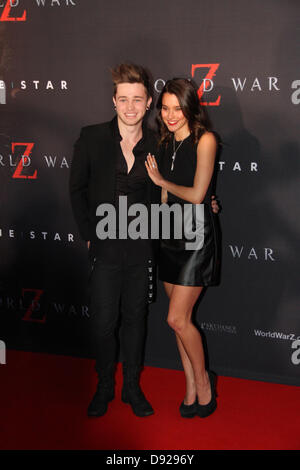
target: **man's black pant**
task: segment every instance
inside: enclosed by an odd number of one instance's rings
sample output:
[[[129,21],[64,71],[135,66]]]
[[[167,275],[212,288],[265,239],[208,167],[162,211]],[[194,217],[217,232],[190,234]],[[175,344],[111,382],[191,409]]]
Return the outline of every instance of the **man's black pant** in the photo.
[[[133,264],[124,252],[119,259],[109,264],[107,260],[101,261],[101,257],[96,256],[93,260],[90,284],[90,305],[92,317],[93,335],[95,343],[96,369],[98,373],[116,360],[118,346],[116,328],[121,320],[120,339],[123,361],[132,365],[142,365],[146,328],[146,320],[148,301],[148,276],[147,263]]]

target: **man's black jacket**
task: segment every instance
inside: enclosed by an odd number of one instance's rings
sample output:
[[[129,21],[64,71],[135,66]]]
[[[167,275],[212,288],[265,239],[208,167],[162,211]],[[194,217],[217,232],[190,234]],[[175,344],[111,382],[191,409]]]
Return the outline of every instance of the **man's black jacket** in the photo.
[[[112,121],[100,124],[93,125],[82,128],[80,136],[75,144],[69,184],[72,208],[82,239],[88,241],[97,241],[96,236],[96,227],[97,221],[96,214],[96,210],[99,204],[104,203],[108,203],[115,204],[115,182],[116,170],[117,148],[121,139],[118,128],[116,116]],[[143,125],[143,140],[145,148],[145,160],[149,152],[157,157],[157,140],[154,132]],[[152,202],[159,202],[159,193],[158,188],[154,186],[149,177],[147,195],[148,203]]]

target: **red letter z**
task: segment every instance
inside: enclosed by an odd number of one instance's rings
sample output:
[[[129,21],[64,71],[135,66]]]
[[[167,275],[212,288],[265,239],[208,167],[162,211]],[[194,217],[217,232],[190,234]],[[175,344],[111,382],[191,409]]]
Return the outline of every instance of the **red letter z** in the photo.
[[[13,179],[14,178],[37,179],[37,170],[35,170],[34,174],[30,176],[23,175],[21,174],[23,167],[24,164],[27,163],[29,155],[30,155],[32,150],[34,146],[34,143],[12,143],[12,153],[14,153],[14,150],[16,146],[25,146],[26,150],[20,160],[13,175]]]
[[[212,80],[215,75],[215,73],[218,68],[220,64],[192,64],[192,68],[191,73],[192,77],[194,77],[195,69],[200,68],[209,68],[209,70],[205,78],[207,80],[213,81]],[[202,105],[219,106],[220,102],[221,96],[220,94],[215,102],[203,102],[201,103]],[[198,92],[199,99],[201,99],[204,92],[204,83],[206,82],[202,82],[201,86],[199,87]]]
[[[23,15],[24,16],[15,18],[9,16],[12,6],[11,0],[7,0],[2,14],[0,18],[0,21],[26,21],[26,10],[24,10]]]
[[[35,292],[35,296],[31,303],[30,304],[22,320],[27,321],[42,323],[46,323],[46,316],[45,314],[43,318],[37,319],[31,318],[33,312],[33,308],[35,307],[41,296],[44,290],[36,289],[23,288],[22,291],[22,295],[23,297],[25,292]]]

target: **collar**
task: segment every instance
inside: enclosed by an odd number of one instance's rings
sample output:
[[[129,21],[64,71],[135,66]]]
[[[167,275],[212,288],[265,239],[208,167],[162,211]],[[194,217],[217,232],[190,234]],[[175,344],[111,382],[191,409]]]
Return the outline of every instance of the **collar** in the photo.
[[[122,139],[122,137],[119,130],[117,116],[115,116],[110,122],[110,126],[112,133],[113,136],[116,140],[121,141]],[[142,144],[146,141],[147,135],[147,126],[144,117],[142,124],[142,137],[140,141],[139,141],[137,145]]]

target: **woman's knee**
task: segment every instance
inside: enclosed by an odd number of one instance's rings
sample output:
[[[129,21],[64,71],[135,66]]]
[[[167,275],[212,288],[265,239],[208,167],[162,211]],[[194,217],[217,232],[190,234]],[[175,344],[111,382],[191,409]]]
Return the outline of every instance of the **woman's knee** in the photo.
[[[183,313],[181,312],[179,313],[175,311],[170,310],[168,315],[167,322],[170,327],[177,333],[179,334],[183,332],[191,323],[191,311],[190,311]]]
[[[177,333],[179,334],[183,332],[188,325],[189,322],[188,319],[181,315],[178,315],[173,313],[169,313],[167,320],[168,325]]]

